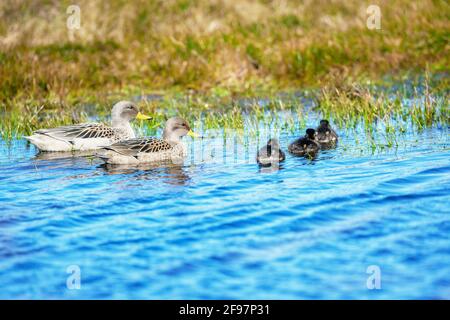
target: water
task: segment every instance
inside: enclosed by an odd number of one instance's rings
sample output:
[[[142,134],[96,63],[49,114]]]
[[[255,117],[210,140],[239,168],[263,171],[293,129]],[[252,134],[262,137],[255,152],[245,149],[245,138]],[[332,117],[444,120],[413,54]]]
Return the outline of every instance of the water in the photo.
[[[316,159],[311,160],[289,156],[279,169],[260,169],[255,162],[256,151],[266,137],[227,134],[225,149],[223,132],[203,132],[208,138],[201,140],[185,139],[191,154],[184,164],[161,167],[113,168],[103,166],[99,160],[85,157],[46,158],[36,154],[36,149],[20,139],[0,144],[0,298],[128,299],[353,299],[450,298],[450,142],[448,128],[436,126],[420,132],[413,130],[398,136],[396,147],[370,150],[361,129],[337,132],[342,136],[338,148],[321,153]],[[377,266],[381,272],[381,289],[368,290],[369,266]],[[81,289],[68,289],[67,280],[73,267],[81,270]],[[304,129],[291,132],[282,130],[279,141],[286,151],[287,143],[302,133]],[[318,119],[310,118],[307,124],[314,125]]]

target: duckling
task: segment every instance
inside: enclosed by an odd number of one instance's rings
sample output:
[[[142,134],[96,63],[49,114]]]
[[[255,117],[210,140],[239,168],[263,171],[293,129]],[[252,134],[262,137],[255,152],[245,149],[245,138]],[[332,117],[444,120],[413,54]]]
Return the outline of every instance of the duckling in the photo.
[[[257,163],[262,166],[270,166],[273,164],[277,164],[285,160],[285,154],[280,148],[278,140],[274,138],[272,138],[268,140],[267,145],[263,147],[257,152],[257,156],[256,159]]]
[[[55,151],[62,152],[83,150],[93,150],[98,149],[102,146],[109,145],[117,141],[135,138],[135,134],[130,124],[131,120],[135,119],[146,120],[152,118],[142,114],[136,105],[131,102],[125,101],[120,101],[113,106],[112,111],[112,126],[110,127],[101,123],[86,123],[47,129],[41,129],[34,132],[31,136],[25,137],[41,151]]]
[[[174,117],[167,120],[162,139],[151,137],[147,138],[133,139],[121,141],[108,146],[103,147],[101,151],[96,155],[109,164],[137,164],[161,162],[172,160],[173,162],[182,161],[187,154],[187,149],[181,140],[186,134],[192,137],[200,137],[192,131],[185,119]]]
[[[330,148],[335,146],[338,140],[338,136],[337,134],[331,127],[328,120],[321,120],[319,125],[317,129],[316,140],[320,145],[321,145],[322,149]]]
[[[302,156],[313,157],[317,154],[320,149],[319,143],[315,141],[315,135],[316,133],[314,129],[310,128],[306,130],[306,135],[294,141],[289,145],[288,150],[291,153],[295,155]]]

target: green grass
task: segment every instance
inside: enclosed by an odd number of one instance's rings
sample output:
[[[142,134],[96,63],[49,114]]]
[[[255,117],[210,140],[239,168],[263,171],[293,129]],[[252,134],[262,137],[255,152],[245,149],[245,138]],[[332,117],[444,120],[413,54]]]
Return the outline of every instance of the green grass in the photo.
[[[259,105],[254,105],[244,110],[236,101],[242,97],[267,97],[270,101],[267,108],[275,114],[283,110],[294,111],[303,124],[303,106],[293,99],[279,98],[278,92],[292,93],[307,90],[316,101],[316,110],[343,127],[351,127],[363,122],[369,128],[379,121],[388,122],[400,119],[413,123],[415,128],[423,128],[438,123],[448,123],[449,19],[450,6],[447,1],[327,1],[295,2],[235,0],[195,1],[76,1],[81,9],[81,29],[70,37],[66,25],[66,9],[71,1],[39,1],[27,2],[13,0],[0,3],[0,126],[2,138],[7,139],[27,134],[38,128],[88,121],[88,115],[97,115],[104,121],[114,101],[153,93],[162,94],[163,100],[141,102],[141,107],[156,118],[149,126],[152,131],[169,115],[179,114],[194,122],[202,122],[206,128],[226,127],[240,129],[246,127],[244,113],[250,113],[256,121],[273,122]],[[438,81],[426,81],[415,86],[421,90],[426,87],[428,91],[395,92],[397,99],[388,98],[382,89],[375,89],[374,84],[391,84],[385,76],[403,83],[428,73],[445,75]],[[379,4],[382,13],[381,30],[369,30],[366,26],[366,7],[371,4]],[[408,108],[403,104],[404,98],[425,97],[425,103]],[[295,119],[279,125],[289,131],[299,122]]]
[[[227,92],[220,91],[206,95],[175,93],[167,93],[156,98],[140,97],[138,104],[142,111],[153,116],[153,120],[137,123],[144,134],[154,134],[157,128],[161,128],[167,118],[176,115],[186,118],[194,127],[204,129],[227,129],[244,132],[248,134],[259,134],[261,128],[281,129],[292,133],[301,128],[306,128],[308,117],[302,100],[313,106],[313,111],[322,117],[329,119],[340,129],[352,129],[362,124],[368,134],[369,143],[377,143],[369,139],[381,124],[386,128],[384,136],[389,147],[394,146],[395,135],[410,130],[420,130],[435,125],[449,126],[450,120],[449,95],[446,77],[442,78],[436,77],[431,80],[427,76],[407,83],[384,81],[385,87],[373,84],[364,86],[353,83],[342,83],[338,86],[326,86],[320,89],[299,92],[289,90],[277,93],[270,93],[258,97],[237,95]],[[29,134],[36,129],[96,120],[107,122],[111,106],[114,101],[138,95],[140,91],[128,92],[118,93],[99,103],[94,102],[87,104],[83,101],[71,104],[64,104],[56,100],[43,104],[34,101],[16,102],[14,108],[0,111],[3,115],[0,127],[1,137],[6,140]]]

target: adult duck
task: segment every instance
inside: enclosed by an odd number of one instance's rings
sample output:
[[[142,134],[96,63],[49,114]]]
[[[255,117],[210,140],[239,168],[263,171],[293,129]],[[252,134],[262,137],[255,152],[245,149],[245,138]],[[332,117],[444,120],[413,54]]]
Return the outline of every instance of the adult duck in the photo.
[[[182,141],[182,138],[187,135],[194,137],[199,137],[191,129],[187,121],[179,117],[174,117],[167,120],[163,134],[162,139],[152,137],[126,140],[115,143],[109,146],[105,146],[97,155],[107,163],[112,164],[133,165],[147,163],[163,162],[170,160],[176,163],[183,160],[187,153],[186,147]]]
[[[135,134],[130,124],[133,119],[139,119],[144,120],[152,118],[142,114],[136,105],[128,101],[120,101],[113,106],[111,114],[112,118],[111,127],[101,123],[86,123],[47,129],[41,129],[34,132],[31,136],[24,137],[42,151],[63,151],[92,150],[99,149],[100,147],[109,145],[119,141],[135,138]]]

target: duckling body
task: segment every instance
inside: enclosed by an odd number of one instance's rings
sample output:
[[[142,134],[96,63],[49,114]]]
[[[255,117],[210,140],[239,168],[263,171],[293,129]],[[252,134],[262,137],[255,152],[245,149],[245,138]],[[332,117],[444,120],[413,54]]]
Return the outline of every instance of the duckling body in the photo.
[[[169,119],[166,123],[162,139],[154,138],[150,138],[132,139],[118,142],[102,148],[102,152],[97,155],[108,164],[124,164],[133,165],[145,163],[163,162],[169,160],[176,163],[183,160],[187,154],[187,148],[180,139],[187,134],[191,135],[193,134],[189,126],[185,120],[177,117]]]
[[[332,147],[336,146],[338,140],[338,136],[336,132],[332,129],[328,121],[329,120],[321,120],[319,125],[316,131],[316,135],[315,138],[316,140],[320,145],[322,149],[332,148]]]
[[[306,130],[306,135],[294,141],[289,145],[288,150],[291,153],[298,156],[302,156],[313,157],[317,154],[320,149],[319,143],[315,141],[315,130],[310,128]]]
[[[122,101],[114,105],[112,112],[112,126],[110,127],[101,123],[87,123],[47,129],[41,129],[34,132],[31,136],[25,137],[41,151],[76,151],[93,150],[98,149],[102,146],[106,146],[114,143],[118,141],[135,138],[135,134],[129,122],[134,118],[143,119],[149,119],[150,117],[142,115],[133,103],[126,101]]]
[[[274,164],[276,165],[277,164],[285,160],[285,154],[280,148],[279,143],[277,139],[269,139],[266,146],[262,147],[257,153],[257,155],[256,159],[258,164],[262,166],[270,166]]]

